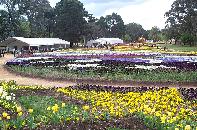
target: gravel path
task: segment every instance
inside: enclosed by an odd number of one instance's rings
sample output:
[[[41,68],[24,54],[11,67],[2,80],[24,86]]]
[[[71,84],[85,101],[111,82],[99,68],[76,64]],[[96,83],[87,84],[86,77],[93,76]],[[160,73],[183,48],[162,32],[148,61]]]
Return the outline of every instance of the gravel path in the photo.
[[[197,88],[197,84],[186,84],[168,83],[154,83],[148,82],[150,83],[144,82],[140,82],[120,81],[115,81],[111,82],[109,81],[105,81],[85,80],[87,81],[81,80],[66,80],[56,81],[37,78],[26,77],[14,74],[7,71],[3,66],[6,62],[7,61],[15,57],[12,56],[14,55],[8,54],[4,56],[6,57],[0,57],[0,81],[4,80],[5,81],[15,80],[19,85],[41,85],[47,87],[66,87],[71,86],[82,83],[87,84],[106,85],[114,86],[119,87],[117,86],[128,87],[138,87],[142,86],[157,87],[183,87],[187,88],[188,87]]]

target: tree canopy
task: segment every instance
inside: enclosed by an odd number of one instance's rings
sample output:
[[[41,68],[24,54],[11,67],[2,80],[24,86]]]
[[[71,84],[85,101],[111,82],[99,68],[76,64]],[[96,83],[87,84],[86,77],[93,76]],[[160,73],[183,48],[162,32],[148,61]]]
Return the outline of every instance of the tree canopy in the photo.
[[[101,28],[104,37],[112,37],[123,38],[123,37],[125,33],[125,26],[123,21],[120,15],[116,14],[117,13],[112,13],[112,15],[108,15],[105,17],[102,16],[102,18],[101,16],[97,23]]]
[[[87,22],[85,19],[86,16],[87,18],[87,13],[84,8],[82,3],[80,1],[76,0],[62,0],[56,4],[55,11],[55,17],[55,35],[63,39],[71,42],[71,43],[75,43],[80,41],[80,39],[84,32],[83,32],[87,23]],[[72,44],[71,45],[72,48]]]
[[[168,12],[167,11],[165,15],[167,18],[167,22],[166,20],[167,26],[168,31],[169,29],[169,34],[171,34],[171,37],[175,39],[175,40],[179,39],[183,36],[185,37],[187,34],[187,38],[189,34],[190,36],[188,37],[197,37],[197,1],[195,0],[176,0],[172,5],[170,10]],[[189,43],[192,44],[192,43],[193,42]],[[184,34],[186,35],[183,35]]]
[[[136,41],[137,41],[139,37],[143,36],[143,37],[147,38],[147,34],[146,30],[143,29],[142,25],[135,23],[130,23],[126,25],[126,33],[125,38],[128,39],[129,42]]]

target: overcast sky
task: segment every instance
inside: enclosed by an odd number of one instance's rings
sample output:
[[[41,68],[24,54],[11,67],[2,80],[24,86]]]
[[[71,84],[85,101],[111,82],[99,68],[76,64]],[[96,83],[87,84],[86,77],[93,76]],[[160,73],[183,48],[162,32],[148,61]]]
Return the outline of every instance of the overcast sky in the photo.
[[[145,30],[150,29],[154,26],[158,26],[161,29],[165,27],[165,23],[166,19],[164,17],[165,12],[169,10],[170,10],[172,3],[176,0],[80,0],[84,5],[85,9],[96,17],[98,18],[101,16],[105,16],[114,12],[120,15],[123,19],[125,23],[126,24],[134,22],[138,23],[142,25]],[[49,0],[52,7],[55,7],[56,3],[60,1],[61,0]]]
[[[133,22],[139,23],[140,24],[146,29],[150,29],[154,26],[158,26],[161,29],[165,27],[165,23],[166,19],[164,17],[165,12],[169,10],[170,10],[172,3],[176,0],[80,0],[84,5],[86,10],[90,13],[92,13],[95,17],[99,18],[100,16],[104,16],[109,14],[113,14],[111,13],[114,12],[120,15],[123,19],[126,25],[127,24]],[[61,0],[49,0],[52,6],[54,7],[56,3]]]

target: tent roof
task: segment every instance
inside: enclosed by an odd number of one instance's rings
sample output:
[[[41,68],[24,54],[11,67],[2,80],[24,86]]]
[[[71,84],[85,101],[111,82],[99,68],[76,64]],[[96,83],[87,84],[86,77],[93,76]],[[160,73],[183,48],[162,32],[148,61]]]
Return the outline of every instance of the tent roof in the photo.
[[[49,45],[62,44],[67,45],[65,44],[69,44],[71,43],[64,40],[57,38],[32,38],[16,37],[11,37],[13,38],[9,38],[4,41],[0,43],[0,45],[6,46],[7,45],[14,42],[18,42],[16,41],[24,43],[30,46],[34,46]]]
[[[118,38],[100,38],[95,41],[102,43],[100,44],[105,44],[105,42],[107,42],[111,44],[123,43],[123,40],[122,40]]]

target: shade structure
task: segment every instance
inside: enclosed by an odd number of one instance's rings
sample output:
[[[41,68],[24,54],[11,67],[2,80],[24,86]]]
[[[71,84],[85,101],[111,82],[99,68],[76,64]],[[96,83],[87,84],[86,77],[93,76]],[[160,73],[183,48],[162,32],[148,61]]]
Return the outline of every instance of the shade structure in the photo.
[[[100,45],[110,45],[123,44],[123,40],[122,40],[118,38],[98,38],[100,39],[92,40],[88,41],[87,44],[88,47],[98,47]]]
[[[39,48],[40,47],[45,48],[49,47],[53,48],[57,48],[60,47],[65,48],[70,46],[70,42],[57,38],[32,38],[16,37],[13,37],[9,38],[4,41],[0,42],[0,46],[4,46],[9,48],[10,49],[14,49],[14,48],[16,49],[17,47],[18,50],[25,47],[35,47]]]

